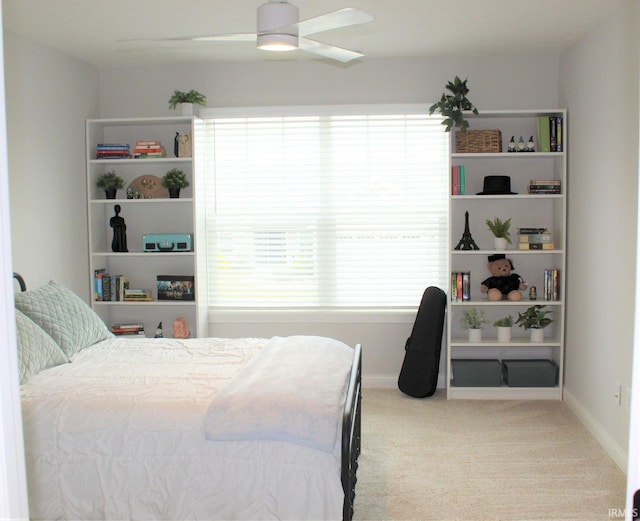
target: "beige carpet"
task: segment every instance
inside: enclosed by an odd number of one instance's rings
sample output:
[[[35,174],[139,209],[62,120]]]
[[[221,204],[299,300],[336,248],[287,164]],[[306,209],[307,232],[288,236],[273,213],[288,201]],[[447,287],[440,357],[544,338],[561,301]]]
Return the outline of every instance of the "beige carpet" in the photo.
[[[623,509],[625,502],[625,476],[563,402],[553,401],[490,401],[446,400],[443,390],[431,398],[415,399],[391,389],[363,389],[362,450],[359,461],[354,520],[359,521],[390,520],[458,521],[575,520],[583,521],[620,519],[613,509]]]

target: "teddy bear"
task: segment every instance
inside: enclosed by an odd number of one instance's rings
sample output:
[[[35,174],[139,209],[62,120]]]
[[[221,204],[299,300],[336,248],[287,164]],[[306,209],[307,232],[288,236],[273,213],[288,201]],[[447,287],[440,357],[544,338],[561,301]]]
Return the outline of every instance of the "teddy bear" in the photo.
[[[498,301],[505,298],[511,301],[520,301],[522,298],[520,291],[527,288],[526,282],[517,274],[512,272],[514,267],[510,259],[507,259],[504,254],[496,254],[488,257],[488,269],[492,276],[484,280],[481,284],[481,293],[487,293],[488,301]]]

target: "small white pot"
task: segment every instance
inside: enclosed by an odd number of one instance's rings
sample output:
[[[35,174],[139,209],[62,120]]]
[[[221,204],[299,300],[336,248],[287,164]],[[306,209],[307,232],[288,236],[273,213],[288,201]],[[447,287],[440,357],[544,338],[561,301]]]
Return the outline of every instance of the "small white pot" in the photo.
[[[507,242],[506,238],[504,238],[494,237],[494,246],[496,250],[506,250],[507,248]]]
[[[497,329],[497,337],[499,342],[510,342],[512,337],[512,327],[504,327],[498,326]]]
[[[182,116],[193,116],[194,114],[194,105],[193,103],[183,102],[185,103],[180,103],[180,111]]]
[[[539,343],[544,341],[544,329],[540,328],[531,328],[530,331],[530,335],[531,342]]]
[[[469,342],[480,342],[482,339],[482,329],[476,329],[470,328],[468,331],[468,336]]]

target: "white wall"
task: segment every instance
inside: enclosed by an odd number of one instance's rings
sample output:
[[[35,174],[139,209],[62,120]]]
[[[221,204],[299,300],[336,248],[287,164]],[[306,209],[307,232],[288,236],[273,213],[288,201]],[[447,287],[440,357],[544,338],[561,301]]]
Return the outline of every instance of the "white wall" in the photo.
[[[97,68],[31,42],[16,34],[5,31],[5,71],[7,106],[9,181],[10,185],[13,258],[14,270],[23,274],[29,287],[36,287],[55,279],[88,299],[89,295],[87,229],[84,119],[98,115],[98,73]]]
[[[480,109],[541,108],[555,108],[558,104],[558,57],[546,56],[510,57],[371,59],[347,67],[314,61],[290,61],[211,64],[207,63],[103,69],[100,74],[100,117],[161,116],[171,114],[167,102],[173,90],[197,89],[208,97],[208,107],[385,103],[424,103],[425,109],[441,95],[447,82],[457,75],[469,78],[470,98]],[[363,344],[363,368],[365,383],[370,384],[395,386],[404,355],[404,346],[415,318],[415,312],[401,314],[381,321],[367,317],[363,320],[328,322],[288,322],[286,317],[276,318],[272,324],[261,319],[253,323],[226,322],[214,319],[210,326],[210,333],[219,336],[259,336],[303,333],[328,335],[352,344]],[[422,294],[416,296],[416,307]]]
[[[638,64],[640,13],[638,3],[630,0],[627,7],[595,30],[561,57],[561,102],[569,111],[569,209],[566,352],[565,396],[570,404],[614,458],[620,467],[626,470],[629,421],[628,399],[631,382],[633,338],[638,169],[638,92],[639,70]],[[623,405],[618,407],[613,395],[618,381],[623,385]]]

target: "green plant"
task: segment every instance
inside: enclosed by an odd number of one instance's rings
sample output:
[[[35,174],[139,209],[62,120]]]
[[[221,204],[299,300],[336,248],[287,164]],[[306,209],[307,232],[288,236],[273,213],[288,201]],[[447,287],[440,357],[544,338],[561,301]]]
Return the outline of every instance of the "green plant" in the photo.
[[[175,168],[168,171],[161,179],[162,187],[169,189],[179,189],[188,187],[190,183],[187,179],[183,171]]]
[[[443,93],[440,101],[433,104],[429,110],[429,114],[433,114],[436,110],[445,118],[442,123],[445,127],[445,132],[450,132],[453,127],[459,127],[462,131],[466,131],[470,124],[465,120],[463,111],[472,111],[473,114],[477,115],[479,110],[470,102],[466,96],[469,91],[466,78],[463,82],[457,75],[453,82],[448,82],[445,88],[453,94]]]
[[[487,226],[496,238],[503,238],[510,244],[512,243],[509,230],[510,230],[511,218],[506,219],[505,221],[501,221],[501,219],[496,217],[493,221],[487,219],[486,224]]]
[[[546,316],[548,314],[552,312],[545,309],[545,305],[535,305],[530,307],[523,313],[518,313],[518,317],[516,321],[517,325],[524,328],[525,330],[530,329],[542,329],[552,323],[552,319]]]
[[[493,326],[498,327],[512,327],[514,323],[514,318],[512,315],[508,315],[505,317],[501,318],[497,320],[493,323]]]
[[[102,189],[107,190],[120,189],[124,187],[124,182],[123,178],[117,175],[114,170],[109,172],[106,172],[98,176],[97,181],[97,186]]]
[[[464,312],[460,320],[460,324],[463,329],[482,329],[483,324],[487,323],[487,320],[484,315],[484,313],[481,309],[480,311],[475,308],[470,308],[472,309],[462,311]]]
[[[185,103],[191,103],[199,105],[206,105],[206,96],[193,89],[188,92],[184,92],[175,90],[168,103],[170,109],[175,109],[178,104]]]

